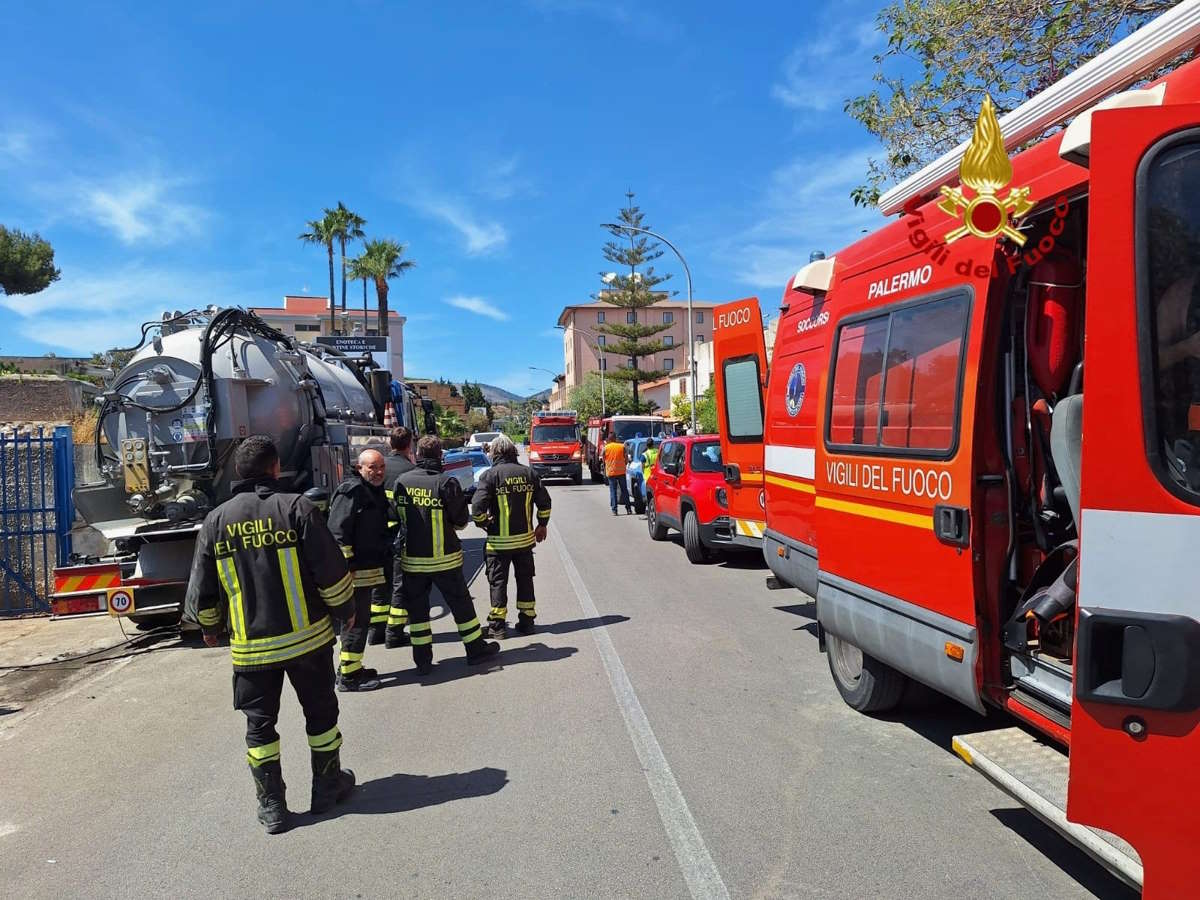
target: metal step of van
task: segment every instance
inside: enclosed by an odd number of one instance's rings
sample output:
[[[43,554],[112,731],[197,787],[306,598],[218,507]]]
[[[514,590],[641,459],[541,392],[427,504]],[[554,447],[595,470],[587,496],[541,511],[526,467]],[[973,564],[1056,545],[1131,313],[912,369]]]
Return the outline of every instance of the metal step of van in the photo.
[[[1020,802],[1046,824],[1091,856],[1115,875],[1139,891],[1142,886],[1142,864],[1134,848],[1118,837],[1107,832],[1068,821],[1065,814],[1068,777],[1068,755],[1054,746],[1046,743],[1019,726],[953,737],[952,747],[961,758],[1000,788]]]

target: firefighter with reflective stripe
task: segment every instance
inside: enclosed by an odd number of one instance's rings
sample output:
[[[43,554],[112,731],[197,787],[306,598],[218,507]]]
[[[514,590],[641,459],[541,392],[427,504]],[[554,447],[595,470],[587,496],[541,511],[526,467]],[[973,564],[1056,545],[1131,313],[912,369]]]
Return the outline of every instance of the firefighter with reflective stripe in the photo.
[[[407,609],[403,605],[397,606],[391,602],[394,597],[402,598],[402,590],[396,590],[398,568],[392,559],[384,570],[388,578],[383,594],[372,599],[372,628],[368,638],[368,644],[384,643],[388,649],[408,645],[408,638],[405,629],[408,619]],[[412,431],[403,426],[392,429],[389,437],[391,452],[385,459],[386,467],[385,491],[389,505],[388,528],[394,543],[398,536],[397,531],[399,523],[395,513],[393,503],[395,484],[399,476],[416,468]],[[374,610],[383,606],[385,627],[381,629],[376,625]],[[401,536],[400,545],[404,542]]]
[[[463,573],[463,552],[457,532],[468,525],[470,517],[466,498],[457,479],[442,472],[442,444],[436,436],[425,435],[417,444],[417,468],[401,476],[395,484],[394,501],[397,517],[403,525],[406,537],[403,549],[396,562],[398,571],[394,589],[403,595],[392,602],[407,609],[409,616],[409,637],[418,674],[428,674],[432,666],[432,635],[429,612],[430,591],[436,585],[455,620],[466,652],[468,664],[478,664],[499,650],[498,644],[484,640]]]
[[[391,542],[387,525],[389,513],[387,500],[383,488],[386,467],[383,455],[377,451],[368,449],[359,454],[356,471],[337,488],[330,503],[329,527],[347,561],[354,578],[355,598],[355,626],[342,631],[337,689],[341,691],[371,690],[379,686],[376,670],[362,666],[368,631],[374,613],[373,599],[387,582],[384,570],[391,560]],[[385,605],[381,616],[386,620],[387,610]]]
[[[353,578],[323,516],[307,498],[283,491],[278,483],[279,457],[271,438],[257,435],[245,439],[235,451],[235,470],[243,480],[234,484],[232,498],[207,515],[198,537],[185,603],[189,618],[201,627],[206,645],[216,647],[219,633],[228,629],[232,654],[234,707],[246,714],[247,757],[256,788],[259,820],[272,835],[287,830],[290,821],[280,761],[280,741],[276,726],[284,677],[291,681],[304,713],[313,773],[311,810],[322,813],[347,796],[354,787],[354,773],[340,768],[341,743],[331,650],[334,638],[330,615],[350,624],[354,623]]]
[[[517,448],[508,436],[502,435],[491,441],[490,449],[493,465],[480,476],[472,505],[473,518],[476,524],[487,531],[485,567],[490,590],[491,608],[488,618],[487,636],[504,638],[507,629],[508,577],[510,562],[515,574],[517,589],[518,630],[525,635],[533,632],[536,613],[534,586],[535,569],[533,547],[545,539],[551,511],[551,500],[548,492],[532,469],[517,462]]]

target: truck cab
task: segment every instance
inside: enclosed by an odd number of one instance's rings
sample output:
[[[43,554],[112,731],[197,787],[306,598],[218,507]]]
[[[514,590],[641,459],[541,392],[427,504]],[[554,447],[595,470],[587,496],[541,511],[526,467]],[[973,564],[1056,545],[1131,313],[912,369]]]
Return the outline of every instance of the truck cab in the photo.
[[[1150,86],[1084,105],[1068,128],[1012,157],[1007,189],[982,200],[951,180],[943,160],[901,187],[884,211],[905,214],[830,257],[804,266],[786,288],[766,389],[762,450],[765,503],[764,555],[778,580],[811,594],[834,685],[852,708],[875,714],[898,706],[910,679],[934,688],[978,711],[1002,708],[1024,726],[957,736],[954,749],[972,765],[1148,897],[1190,896],[1200,871],[1190,838],[1200,831],[1200,727],[1200,411],[1200,64],[1191,61]],[[1177,51],[1161,45],[1128,73],[1145,72]],[[1064,110],[1080,78],[1046,92]],[[723,428],[737,415],[729,389],[720,397]],[[1001,130],[977,126],[991,159]],[[736,361],[734,342],[716,355],[718,372]],[[993,218],[964,224],[972,200]],[[961,149],[955,159],[964,186],[972,177]]]
[[[582,483],[583,455],[583,445],[580,440],[578,414],[572,410],[534,412],[532,418],[529,437],[528,456],[530,467],[541,477],[570,478],[574,484]]]

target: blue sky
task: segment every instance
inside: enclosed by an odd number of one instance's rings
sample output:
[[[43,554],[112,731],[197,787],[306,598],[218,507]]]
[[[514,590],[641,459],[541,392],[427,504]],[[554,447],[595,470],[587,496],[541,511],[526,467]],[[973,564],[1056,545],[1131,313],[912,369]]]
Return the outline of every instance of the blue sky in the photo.
[[[875,141],[842,113],[842,100],[865,88],[884,37],[873,29],[878,2],[644,3],[590,0],[407,4],[361,1],[339,4],[15,4],[6,9],[0,109],[0,224],[39,232],[53,243],[63,279],[39,295],[0,298],[0,353],[84,353],[134,341],[140,322],[163,311],[208,304],[277,305],[285,293],[326,293],[325,252],[296,241],[306,221],[340,200],[367,218],[368,235],[403,240],[419,267],[392,285],[390,305],[406,316],[406,367],[410,374],[485,381],[524,393],[548,386],[549,377],[527,366],[562,370],[561,340],[553,327],[563,305],[583,301],[600,286],[602,230],[633,188],[650,224],[673,239],[689,258],[698,298],[724,300],[759,294],[769,307],[812,248],[832,252],[881,220],[875,211],[853,209],[847,192],[861,180]],[[659,263],[682,292],[682,274],[668,254]]]

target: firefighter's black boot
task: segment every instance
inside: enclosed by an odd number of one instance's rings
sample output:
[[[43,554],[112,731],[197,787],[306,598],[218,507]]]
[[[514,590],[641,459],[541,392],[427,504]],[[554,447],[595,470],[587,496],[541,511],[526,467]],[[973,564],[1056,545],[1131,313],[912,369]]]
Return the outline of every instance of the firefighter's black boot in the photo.
[[[535,619],[519,615],[516,626],[517,631],[524,635],[534,634],[535,629]]]
[[[410,642],[407,634],[402,627],[388,627],[386,631],[385,640],[385,648],[392,649],[407,646]]]
[[[386,626],[382,624],[372,624],[369,628],[367,638],[367,645],[379,645],[385,643],[385,630]]]
[[[319,814],[327,811],[345,799],[355,787],[355,776],[351,770],[341,768],[339,750],[327,751],[314,751],[310,752],[313,777],[310,809],[313,814]]]
[[[485,662],[500,651],[500,644],[494,641],[489,641],[480,637],[464,644],[468,665],[477,665]]]
[[[286,786],[283,780],[280,761],[276,760],[257,766],[250,766],[255,785],[258,802],[257,818],[265,827],[268,834],[277,834],[287,831],[290,826],[290,814],[286,804]]]
[[[489,620],[483,628],[483,636],[486,638],[502,639],[507,637],[507,626],[506,622],[497,620]]]
[[[428,644],[413,646],[413,657],[415,666],[418,674],[422,676],[430,674],[433,664],[433,657],[432,646]]]

